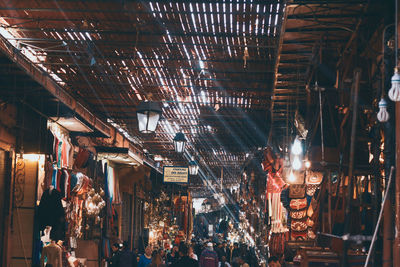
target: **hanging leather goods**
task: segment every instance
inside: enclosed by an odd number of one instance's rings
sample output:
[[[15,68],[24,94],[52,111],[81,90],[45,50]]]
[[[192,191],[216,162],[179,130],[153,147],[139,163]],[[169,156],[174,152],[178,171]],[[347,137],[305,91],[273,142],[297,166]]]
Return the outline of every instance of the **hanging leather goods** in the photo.
[[[314,221],[309,217],[308,219],[307,217],[306,223],[308,227],[313,227],[314,225]]]
[[[305,208],[304,210],[294,211],[290,211],[290,217],[293,219],[302,219],[306,217],[306,212],[307,212]]]
[[[292,220],[291,225],[291,230],[294,231],[300,232],[303,231],[307,230],[307,226],[308,227],[305,220]]]
[[[318,185],[322,182],[323,178],[323,173],[317,172],[308,171],[306,179],[306,184],[314,184]]]
[[[307,184],[306,190],[306,194],[311,197],[314,196],[315,193],[318,187],[318,185],[314,184],[309,184],[308,186]]]
[[[291,184],[289,188],[289,197],[293,199],[305,198],[305,190],[306,188],[304,184]]]
[[[301,199],[292,199],[290,203],[290,208],[293,210],[298,210],[305,209],[307,206],[307,199],[305,198]]]
[[[315,233],[312,231],[314,230],[308,229],[307,233],[307,237],[310,239],[315,239],[316,237]]]
[[[309,205],[308,209],[307,210],[307,215],[308,217],[312,217],[312,216],[314,212],[312,206],[313,205]]]
[[[307,231],[299,232],[295,231],[291,231],[291,240],[296,241],[303,241],[307,240]]]

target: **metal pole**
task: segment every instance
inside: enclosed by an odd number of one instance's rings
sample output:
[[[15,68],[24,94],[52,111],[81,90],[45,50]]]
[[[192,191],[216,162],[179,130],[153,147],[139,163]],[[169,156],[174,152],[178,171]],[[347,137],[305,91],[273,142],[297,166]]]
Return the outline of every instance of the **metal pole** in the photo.
[[[358,96],[360,84],[361,74],[361,69],[357,68],[354,72],[353,81],[354,81],[353,86],[353,94],[352,92],[353,101],[351,106],[353,114],[352,115],[351,135],[350,142],[349,169],[348,174],[349,182],[348,186],[348,190],[347,203],[345,213],[345,222],[344,229],[345,233],[348,233],[350,229],[350,205],[352,197],[353,189],[353,181],[354,161],[354,157],[356,137],[357,111],[358,113]],[[348,241],[344,241],[343,247],[342,264],[344,266],[348,266],[347,257]]]
[[[382,218],[383,210],[389,191],[391,183],[392,177],[393,172],[395,168],[392,165],[391,169],[387,186],[385,192],[383,200],[381,205],[381,209],[379,214],[378,219],[371,242],[369,250],[367,256],[364,266],[365,267],[369,266],[368,265],[369,259],[370,259],[376,238],[378,232],[381,219]]]

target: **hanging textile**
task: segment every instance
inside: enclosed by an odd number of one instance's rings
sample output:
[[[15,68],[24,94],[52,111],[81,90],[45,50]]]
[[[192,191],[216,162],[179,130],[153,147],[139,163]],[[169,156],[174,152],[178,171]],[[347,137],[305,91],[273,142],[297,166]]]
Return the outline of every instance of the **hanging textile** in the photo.
[[[43,192],[38,209],[39,230],[44,230],[48,226],[52,227],[50,234],[51,235],[51,239],[56,240],[64,240],[65,236],[65,216],[64,209],[61,202],[61,193],[54,189],[52,190],[48,189]]]
[[[282,220],[283,206],[280,200],[280,193],[270,193],[268,197],[270,204],[271,210],[270,208],[271,226],[271,232],[275,233],[279,233],[283,232],[288,231],[288,229],[282,225]]]

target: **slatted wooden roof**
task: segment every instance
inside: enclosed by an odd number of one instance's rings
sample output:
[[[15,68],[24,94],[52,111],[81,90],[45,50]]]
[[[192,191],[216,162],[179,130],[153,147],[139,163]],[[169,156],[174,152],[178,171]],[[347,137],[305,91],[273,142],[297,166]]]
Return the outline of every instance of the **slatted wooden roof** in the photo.
[[[285,4],[283,0],[265,1],[256,0],[220,1],[215,0],[199,1],[77,1],[19,0],[0,3],[2,33],[36,65],[47,71],[61,86],[105,120],[123,129],[152,154],[159,154],[174,164],[186,164],[187,160],[173,152],[172,140],[176,132],[182,131],[188,140],[188,151],[199,158],[206,172],[219,174],[221,167],[225,169],[226,177],[234,178],[245,159],[248,152],[265,145],[268,128],[268,111],[271,101],[277,52]],[[138,134],[135,109],[139,102],[146,100],[161,101],[163,105],[163,119],[160,123],[156,134],[149,136]]]
[[[273,139],[279,142],[286,133],[288,123],[292,124],[293,114],[297,109],[305,117],[307,107],[315,104],[309,89],[315,81],[316,54],[323,49],[325,54],[329,54],[323,62],[331,72],[335,72],[335,65],[367,13],[367,0],[296,0],[292,1],[278,0],[198,0],[194,1],[174,0],[147,1],[79,0],[54,1],[48,0],[17,0],[0,2],[0,33],[31,59],[32,63],[44,70],[66,90],[104,120],[118,127],[133,141],[143,146],[150,154],[161,155],[170,163],[178,165],[187,164],[187,159],[174,153],[172,140],[176,132],[182,131],[188,140],[188,152],[201,161],[203,172],[219,176],[222,168],[227,183],[236,178],[248,154],[266,145],[271,126]],[[137,128],[136,105],[145,100],[161,101],[163,106],[163,117],[155,135],[140,135]]]

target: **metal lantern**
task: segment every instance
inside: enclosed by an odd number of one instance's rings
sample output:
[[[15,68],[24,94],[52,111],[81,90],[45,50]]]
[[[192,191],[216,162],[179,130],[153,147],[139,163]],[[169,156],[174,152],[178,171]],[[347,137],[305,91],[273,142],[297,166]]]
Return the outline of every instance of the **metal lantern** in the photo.
[[[137,115],[139,130],[139,132],[144,133],[151,133],[155,132],[157,125],[162,113],[161,105],[157,102],[153,102],[147,101],[149,102],[142,102],[138,105],[137,110]]]
[[[196,161],[193,160],[189,162],[189,171],[190,175],[197,175],[198,173],[199,167]]]
[[[186,139],[183,133],[179,132],[179,134],[178,132],[173,140],[175,149],[175,151],[178,153],[183,153],[185,148],[186,140]]]

